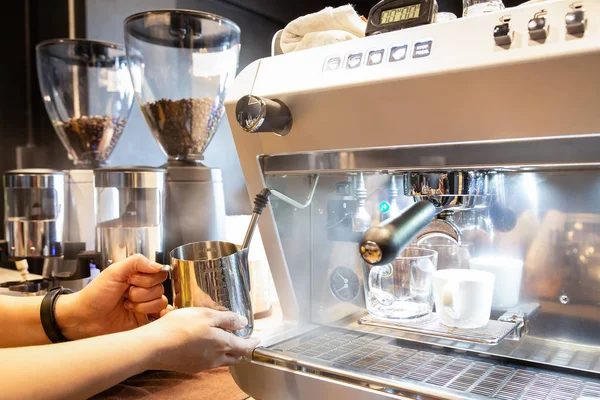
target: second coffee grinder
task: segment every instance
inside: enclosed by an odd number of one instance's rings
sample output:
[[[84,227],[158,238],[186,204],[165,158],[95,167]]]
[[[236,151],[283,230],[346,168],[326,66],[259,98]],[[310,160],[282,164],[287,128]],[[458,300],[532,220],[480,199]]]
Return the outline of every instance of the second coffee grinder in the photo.
[[[141,56],[142,64],[130,63],[130,70],[132,77],[140,75],[141,79],[132,79],[137,99],[152,133],[168,158],[166,188],[165,241],[164,251],[167,256],[171,250],[186,243],[208,240],[225,240],[225,205],[221,170],[203,165],[203,155],[224,116],[224,102],[226,91],[235,78],[240,47],[240,29],[236,24],[219,16],[202,12],[182,10],[159,10],[135,14],[125,19],[125,43],[128,56]]]

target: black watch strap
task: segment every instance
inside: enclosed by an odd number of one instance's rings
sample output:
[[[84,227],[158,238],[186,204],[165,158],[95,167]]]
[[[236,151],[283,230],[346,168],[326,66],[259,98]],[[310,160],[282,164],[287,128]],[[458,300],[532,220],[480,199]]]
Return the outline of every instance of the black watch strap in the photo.
[[[68,341],[68,339],[62,334],[55,317],[55,308],[56,302],[59,296],[64,293],[68,293],[72,292],[61,287],[54,287],[47,292],[42,301],[40,309],[40,314],[42,326],[47,336],[52,343],[59,343]]]

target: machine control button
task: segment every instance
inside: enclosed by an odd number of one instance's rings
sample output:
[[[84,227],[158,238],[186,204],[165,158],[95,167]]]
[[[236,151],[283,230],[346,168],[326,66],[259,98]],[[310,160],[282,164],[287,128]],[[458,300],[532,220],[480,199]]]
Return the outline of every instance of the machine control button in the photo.
[[[292,126],[292,116],[290,110],[282,101],[275,99],[268,99],[263,97],[252,95],[246,95],[238,100],[236,107],[236,118],[239,125],[243,130],[250,133],[261,132],[272,132],[279,136],[284,136],[288,134]]]
[[[354,53],[353,54],[349,54],[346,61],[346,69],[353,69],[357,68],[361,65],[363,53]]]
[[[513,39],[514,33],[510,28],[510,25],[507,21],[501,24],[494,27],[493,36],[495,41],[497,45],[502,46],[510,45]]]
[[[394,46],[390,49],[389,62],[393,62],[400,61],[404,60],[406,57],[408,45],[402,45],[400,46]]]
[[[565,21],[567,30],[569,34],[574,35],[583,34],[587,27],[587,17],[586,19],[584,9],[580,8],[566,14]]]
[[[369,66],[376,65],[380,64],[383,60],[384,53],[384,49],[380,49],[376,50],[371,50],[368,55],[366,65]]]
[[[325,63],[324,68],[325,71],[332,71],[336,70],[340,67],[341,63],[341,58],[336,56],[334,56],[328,58]]]
[[[534,18],[529,21],[528,26],[529,35],[532,40],[544,40],[548,37],[549,29],[549,25],[548,25],[545,17],[537,14]]]
[[[432,46],[433,42],[432,40],[426,40],[428,41],[415,42],[413,48],[413,58],[419,58],[428,57],[431,53]]]

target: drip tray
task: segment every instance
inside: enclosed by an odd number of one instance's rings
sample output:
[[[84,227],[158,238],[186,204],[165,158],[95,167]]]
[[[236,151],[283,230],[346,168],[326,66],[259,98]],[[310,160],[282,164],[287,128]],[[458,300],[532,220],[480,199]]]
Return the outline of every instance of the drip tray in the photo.
[[[319,327],[307,333],[265,348],[261,346],[254,351],[253,362],[327,378],[339,383],[370,389],[404,398],[419,399],[427,398],[448,399],[556,400],[600,399],[600,382],[593,379],[526,366],[508,363],[504,360],[490,359],[455,353],[447,349],[443,350],[379,335],[340,328]]]
[[[494,320],[490,320],[487,325],[481,328],[473,329],[450,328],[442,324],[436,314],[432,313],[427,319],[407,322],[399,322],[381,319],[368,315],[359,319],[358,324],[393,329],[430,336],[489,345],[495,345],[505,338],[522,325],[522,321],[513,322],[509,322]]]

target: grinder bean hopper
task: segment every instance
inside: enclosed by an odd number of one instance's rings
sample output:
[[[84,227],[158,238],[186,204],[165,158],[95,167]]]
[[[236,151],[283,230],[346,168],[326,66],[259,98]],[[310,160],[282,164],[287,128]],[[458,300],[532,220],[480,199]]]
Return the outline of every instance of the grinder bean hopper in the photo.
[[[135,14],[124,20],[125,40],[128,57],[142,56],[142,64],[130,63],[130,69],[137,99],[153,135],[168,159],[166,187],[165,254],[177,247],[187,243],[210,240],[224,240],[225,210],[222,176],[220,169],[205,166],[202,162],[204,158],[203,154],[217,130],[225,113],[223,104],[227,90],[235,77],[240,47],[240,29],[234,22],[216,15],[202,12],[179,10],[158,10]],[[140,79],[134,79],[139,66]]]

